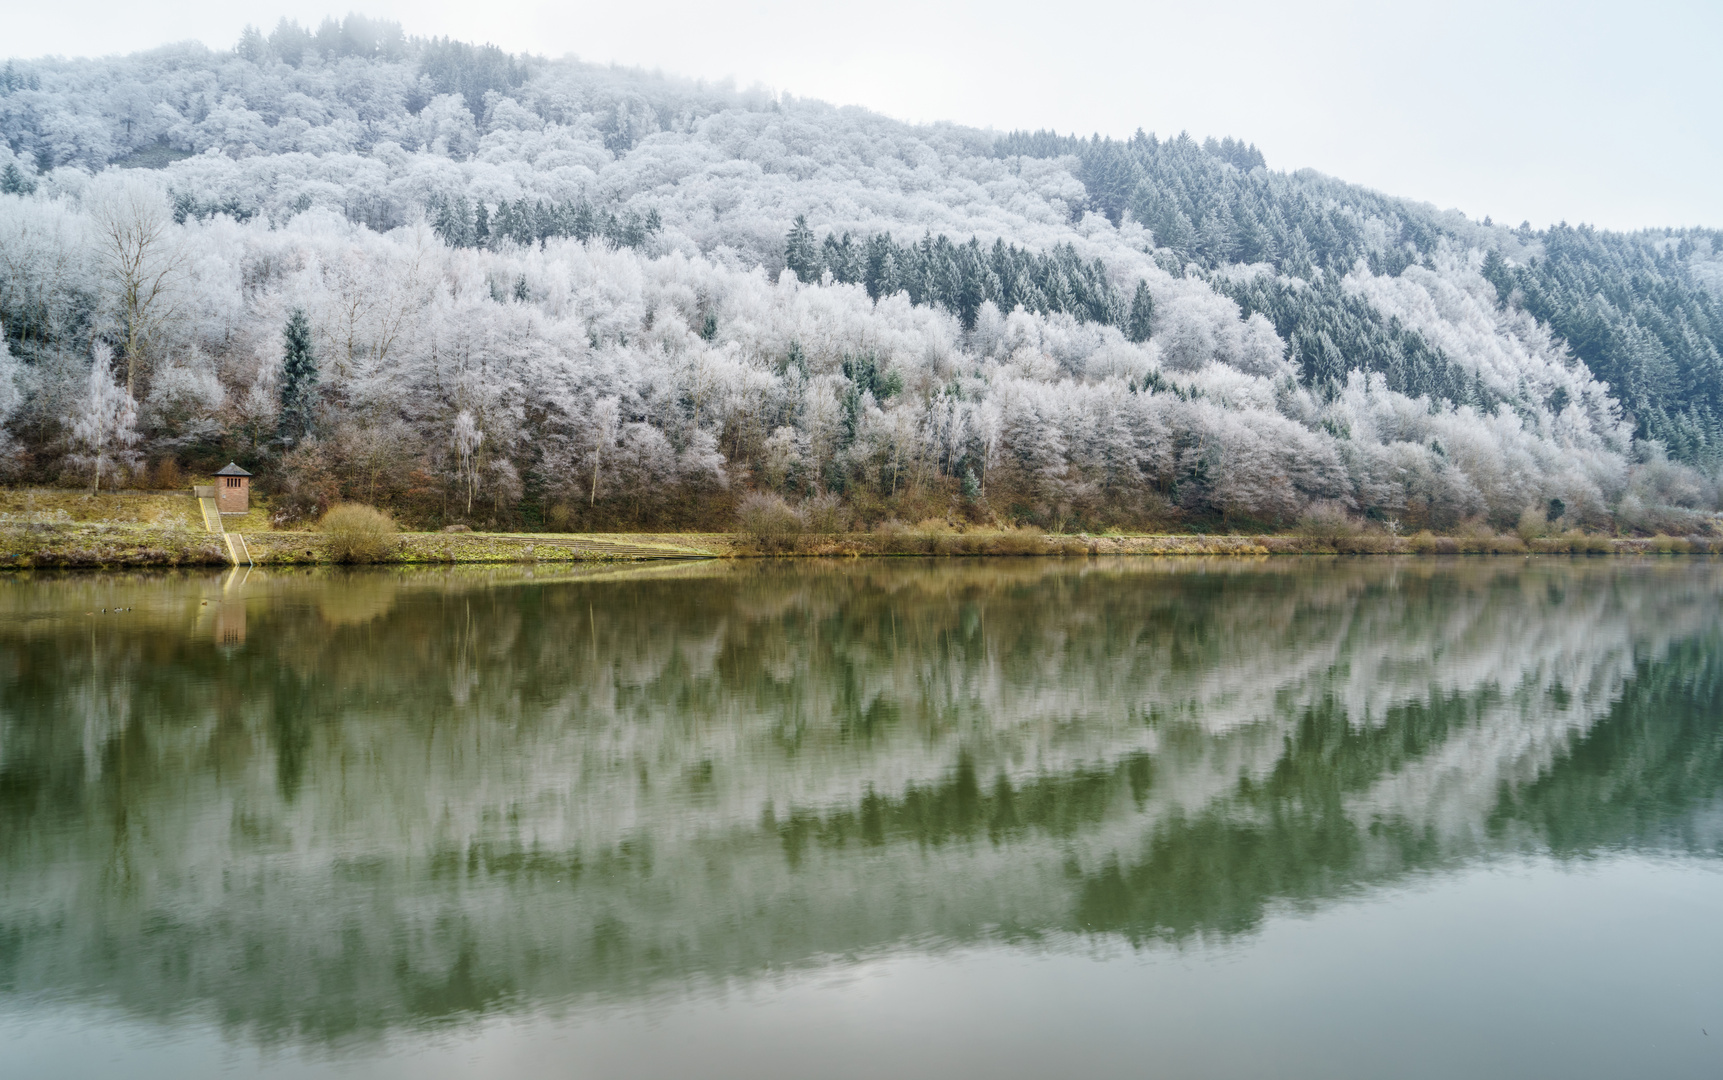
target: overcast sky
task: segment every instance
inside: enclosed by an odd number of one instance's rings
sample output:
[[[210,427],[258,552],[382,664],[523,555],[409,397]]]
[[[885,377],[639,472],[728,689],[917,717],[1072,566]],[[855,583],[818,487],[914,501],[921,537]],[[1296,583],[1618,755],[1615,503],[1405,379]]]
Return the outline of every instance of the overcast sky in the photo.
[[[1723,2],[1521,3],[1460,0],[1432,4],[1237,0],[1225,3],[878,0],[827,6],[808,0],[723,3],[689,0],[536,3],[516,0],[367,0],[353,9],[401,22],[408,33],[493,42],[511,50],[638,66],[869,107],[902,119],[1127,135],[1140,126],[1157,134],[1232,135],[1257,143],[1273,168],[1312,167],[1347,180],[1508,223],[1588,222],[1611,228],[1699,224],[1723,227]],[[228,49],[248,21],[267,31],[284,15],[311,25],[347,6],[267,0],[107,0],[40,3],[6,0],[0,55],[123,53],[187,38]]]

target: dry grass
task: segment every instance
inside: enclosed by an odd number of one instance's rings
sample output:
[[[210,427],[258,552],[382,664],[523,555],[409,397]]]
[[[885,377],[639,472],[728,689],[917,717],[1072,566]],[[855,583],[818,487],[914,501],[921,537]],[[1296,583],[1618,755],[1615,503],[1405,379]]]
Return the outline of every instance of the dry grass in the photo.
[[[206,532],[146,525],[79,522],[56,518],[51,521],[0,520],[0,569],[51,568],[113,568],[129,566],[165,566],[226,564],[227,558],[216,537]]]
[[[203,530],[201,514],[188,486],[184,491],[162,492],[133,491],[104,491],[94,495],[87,490],[40,488],[0,489],[0,514],[18,518],[57,518],[71,522],[140,525],[171,529]]]
[[[1518,535],[1496,533],[1478,521],[1443,537],[1426,530],[1404,539],[1333,513],[1311,515],[1290,533],[1260,536],[1184,535],[1061,535],[1001,524],[980,525],[950,517],[928,516],[912,523],[891,519],[869,531],[851,531],[851,514],[836,498],[811,499],[795,506],[774,495],[745,500],[738,516],[745,530],[733,533],[593,535],[607,544],[635,543],[718,557],[775,554],[822,556],[1005,556],[1347,554],[1650,554],[1723,553],[1723,540],[1663,533],[1647,538],[1616,540],[1576,529],[1541,536],[1529,512]],[[55,489],[0,489],[0,567],[163,565],[226,561],[220,547],[207,536],[190,490],[101,492]],[[332,508],[316,533],[276,533],[267,528],[268,509],[256,498],[250,515],[224,518],[227,529],[245,533],[259,563],[384,562],[484,562],[589,561],[593,553],[548,543],[536,545],[528,534],[449,533],[401,535],[386,513],[353,503]],[[544,540],[569,541],[587,534],[544,534]]]

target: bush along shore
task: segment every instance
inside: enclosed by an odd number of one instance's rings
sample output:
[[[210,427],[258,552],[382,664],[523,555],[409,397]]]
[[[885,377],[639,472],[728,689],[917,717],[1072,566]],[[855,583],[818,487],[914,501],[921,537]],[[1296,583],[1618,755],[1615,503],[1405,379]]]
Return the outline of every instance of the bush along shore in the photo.
[[[912,525],[894,521],[863,531],[836,529],[775,499],[744,503],[736,531],[695,533],[532,533],[473,531],[461,524],[436,532],[400,532],[390,515],[369,506],[337,504],[309,529],[272,529],[266,505],[223,519],[227,532],[243,532],[246,552],[255,565],[605,562],[700,558],[883,556],[1029,556],[1338,554],[1342,555],[1593,554],[1643,555],[1723,553],[1723,535],[1613,537],[1557,526],[1529,514],[1515,532],[1497,532],[1479,523],[1446,536],[1424,531],[1409,535],[1340,515],[1306,517],[1290,532],[1254,534],[1049,533],[1040,529],[928,519]],[[219,565],[230,561],[223,538],[207,529],[190,494],[178,492],[84,492],[38,489],[0,491],[0,568],[84,568]]]

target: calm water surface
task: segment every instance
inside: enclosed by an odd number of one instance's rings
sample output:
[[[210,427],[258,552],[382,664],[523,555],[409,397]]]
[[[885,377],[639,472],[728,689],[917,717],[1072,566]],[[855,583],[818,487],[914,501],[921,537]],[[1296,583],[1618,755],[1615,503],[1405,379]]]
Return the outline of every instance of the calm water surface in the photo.
[[[11,1076],[620,1076],[1717,1077],[1723,1057],[1723,562],[1473,558],[1457,560],[956,560],[684,565],[587,573],[502,570],[0,577],[0,1074]]]

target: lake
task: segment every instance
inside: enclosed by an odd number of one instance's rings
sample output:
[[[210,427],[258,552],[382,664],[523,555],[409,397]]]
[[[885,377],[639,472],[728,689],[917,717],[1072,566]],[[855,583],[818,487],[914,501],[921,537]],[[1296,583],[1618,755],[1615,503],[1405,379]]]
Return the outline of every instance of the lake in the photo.
[[[0,576],[0,1072],[9,1077],[588,1077],[1164,1076],[1177,1077],[1715,1077],[1723,1057],[1723,562],[1701,559],[1471,558],[755,560],[607,567]]]

